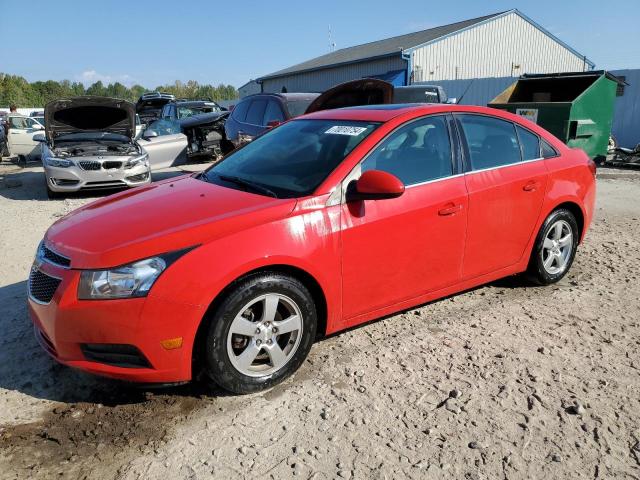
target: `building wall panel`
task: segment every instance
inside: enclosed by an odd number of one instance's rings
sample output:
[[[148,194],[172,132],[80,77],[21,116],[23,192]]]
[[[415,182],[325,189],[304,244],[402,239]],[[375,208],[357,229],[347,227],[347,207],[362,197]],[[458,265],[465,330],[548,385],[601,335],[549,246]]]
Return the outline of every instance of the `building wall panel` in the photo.
[[[438,80],[448,80],[495,77],[518,76],[525,73],[548,73],[566,71],[581,71],[589,68],[584,59],[553,39],[513,11],[512,13],[455,34],[414,50],[412,54],[413,77],[415,82],[432,82]]]
[[[272,79],[264,79],[263,84],[263,92],[274,93],[280,93],[284,86],[289,93],[298,92],[322,92],[338,84],[348,81],[375,75],[380,75],[393,70],[406,69],[408,63],[400,57],[400,52],[397,57],[389,57],[335,67],[309,72],[294,74]]]

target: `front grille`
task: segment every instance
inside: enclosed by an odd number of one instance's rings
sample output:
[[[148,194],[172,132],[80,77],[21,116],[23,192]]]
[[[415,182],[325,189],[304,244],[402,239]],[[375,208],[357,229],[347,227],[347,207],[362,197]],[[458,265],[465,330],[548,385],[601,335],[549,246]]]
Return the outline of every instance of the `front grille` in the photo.
[[[101,168],[101,163],[97,161],[80,161],[79,164],[82,169],[87,170],[100,170]]]
[[[119,169],[122,165],[122,161],[106,161],[104,162],[103,163],[103,168],[106,169]]]
[[[60,266],[66,267],[70,267],[70,259],[59,254],[48,248],[47,246],[43,245],[42,248],[42,257],[50,262]]]
[[[87,360],[106,364],[123,368],[151,368],[150,363],[138,348],[133,345],[123,344],[81,344],[80,346],[84,356]]]
[[[47,352],[57,358],[57,351],[53,343],[49,338],[44,332],[34,325],[34,331],[36,338],[43,349],[47,351]]]
[[[41,303],[47,304],[51,301],[56,290],[61,282],[61,280],[50,276],[36,269],[32,269],[29,279],[28,288],[30,297]]]

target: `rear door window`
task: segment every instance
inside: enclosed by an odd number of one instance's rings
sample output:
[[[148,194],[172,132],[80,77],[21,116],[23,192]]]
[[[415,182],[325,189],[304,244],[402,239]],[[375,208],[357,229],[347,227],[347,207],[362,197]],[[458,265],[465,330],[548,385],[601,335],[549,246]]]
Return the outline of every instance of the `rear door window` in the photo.
[[[516,128],[520,142],[522,153],[522,158],[524,161],[537,159],[540,158],[540,142],[539,137],[528,130],[520,126],[516,126]]]
[[[252,101],[252,102],[247,113],[246,119],[246,123],[254,125],[263,125],[264,114],[266,109],[267,103],[267,99],[256,99]]]
[[[463,135],[465,139],[472,170],[480,170],[518,163],[521,159],[520,148],[514,124],[510,122],[487,116],[468,114],[458,114],[456,116],[462,128]]]
[[[265,112],[263,121],[262,125],[267,125],[271,122],[275,121],[279,122],[283,122],[285,120],[284,115],[281,108],[279,103],[274,100],[268,100],[268,103]]]

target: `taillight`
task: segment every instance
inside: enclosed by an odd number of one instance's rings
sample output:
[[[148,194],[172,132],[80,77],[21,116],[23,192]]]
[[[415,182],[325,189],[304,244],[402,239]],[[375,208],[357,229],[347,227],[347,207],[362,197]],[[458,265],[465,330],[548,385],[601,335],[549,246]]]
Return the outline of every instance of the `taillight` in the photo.
[[[588,165],[595,179],[596,175],[596,164],[593,160],[589,158],[588,161]]]

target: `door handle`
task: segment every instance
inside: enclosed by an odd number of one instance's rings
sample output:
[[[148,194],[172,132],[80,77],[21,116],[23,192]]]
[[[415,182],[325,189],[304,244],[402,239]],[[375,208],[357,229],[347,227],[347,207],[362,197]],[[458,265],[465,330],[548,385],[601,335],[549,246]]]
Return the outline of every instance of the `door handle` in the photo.
[[[540,185],[540,183],[535,181],[530,181],[532,182],[529,182],[523,186],[523,190],[526,192],[530,192],[534,191],[538,189]]]
[[[438,214],[441,216],[448,216],[453,215],[457,213],[462,210],[462,205],[460,204],[450,203],[439,210],[438,209]]]

